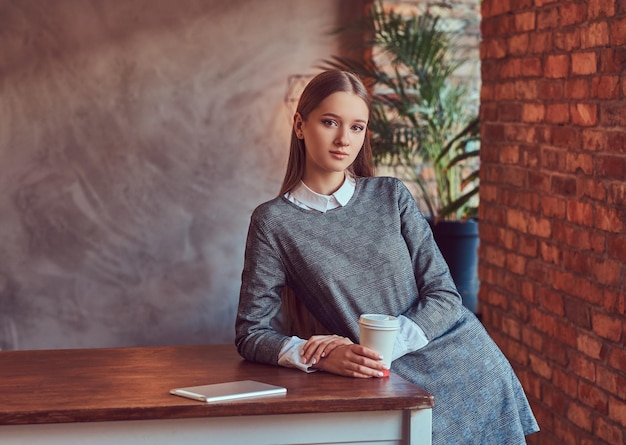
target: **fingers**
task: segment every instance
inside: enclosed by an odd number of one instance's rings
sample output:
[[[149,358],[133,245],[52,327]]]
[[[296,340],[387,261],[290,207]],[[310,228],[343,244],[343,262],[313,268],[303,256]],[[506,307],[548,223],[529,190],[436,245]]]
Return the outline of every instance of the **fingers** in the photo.
[[[301,353],[303,362],[313,365],[317,364],[323,358],[325,357],[338,346],[352,344],[352,342],[347,338],[336,335],[321,335],[311,337],[303,346]]]
[[[321,360],[317,367],[323,370],[337,374],[351,377],[360,378],[382,377],[388,374],[388,369],[383,362],[377,359],[378,354],[373,351],[358,345],[342,345],[336,347],[327,357]],[[363,355],[364,352],[369,355]]]

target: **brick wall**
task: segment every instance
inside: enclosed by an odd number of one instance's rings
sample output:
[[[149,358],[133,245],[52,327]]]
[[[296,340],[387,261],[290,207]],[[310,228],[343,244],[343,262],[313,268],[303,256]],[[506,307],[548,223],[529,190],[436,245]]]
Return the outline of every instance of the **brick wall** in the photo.
[[[511,361],[526,390],[543,432],[529,438],[529,444],[626,444],[626,288],[626,2],[609,0],[482,0],[481,68],[482,72],[481,109],[482,122],[480,236],[481,311],[485,325]]]

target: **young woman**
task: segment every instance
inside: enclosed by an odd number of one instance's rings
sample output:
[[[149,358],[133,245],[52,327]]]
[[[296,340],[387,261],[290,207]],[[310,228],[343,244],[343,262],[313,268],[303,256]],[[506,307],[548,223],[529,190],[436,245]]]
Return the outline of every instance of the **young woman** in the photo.
[[[373,177],[371,149],[366,131],[370,113],[369,93],[355,75],[340,71],[327,71],[316,76],[305,88],[295,113],[288,166],[280,196],[259,206],[252,214],[246,248],[236,329],[236,344],[241,355],[248,360],[361,378],[382,377],[386,368],[377,352],[358,345],[358,320],[361,313],[383,313],[397,316],[402,324],[394,349],[392,371],[429,391],[436,398],[433,413],[433,444],[525,444],[525,435],[539,430],[521,386],[510,365],[472,313],[465,309],[427,223],[406,187],[396,178]],[[304,305],[325,335],[295,336],[285,328],[292,319],[281,317],[281,300]]]

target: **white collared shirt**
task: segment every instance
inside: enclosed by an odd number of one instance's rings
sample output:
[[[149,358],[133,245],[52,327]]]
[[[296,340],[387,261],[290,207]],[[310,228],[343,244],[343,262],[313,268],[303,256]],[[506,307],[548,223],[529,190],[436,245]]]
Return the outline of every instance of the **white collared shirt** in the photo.
[[[324,213],[329,210],[344,206],[348,203],[354,194],[356,183],[355,179],[346,174],[346,178],[338,190],[330,195],[324,195],[314,192],[301,181],[295,188],[284,195],[286,199],[304,209],[318,211]],[[394,347],[392,360],[422,348],[428,344],[428,340],[423,330],[416,324],[405,316],[399,315],[400,326]],[[302,347],[307,341],[294,335],[281,349],[278,359],[278,364],[287,367],[293,367],[308,372],[312,372],[311,368],[315,363],[306,364],[302,362]]]
[[[300,207],[310,210],[315,210],[324,213],[329,210],[344,206],[347,204],[354,194],[356,183],[355,179],[347,175],[346,178],[337,191],[330,195],[322,195],[312,190],[301,181],[294,189],[285,194],[286,198]]]

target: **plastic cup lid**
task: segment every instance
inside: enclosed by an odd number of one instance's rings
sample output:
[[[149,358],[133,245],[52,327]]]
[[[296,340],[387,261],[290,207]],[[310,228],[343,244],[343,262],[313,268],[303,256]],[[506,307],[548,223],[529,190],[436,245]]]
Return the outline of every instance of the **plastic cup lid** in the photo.
[[[359,319],[359,323],[367,326],[379,328],[399,328],[399,320],[394,316],[382,314],[362,314]]]

